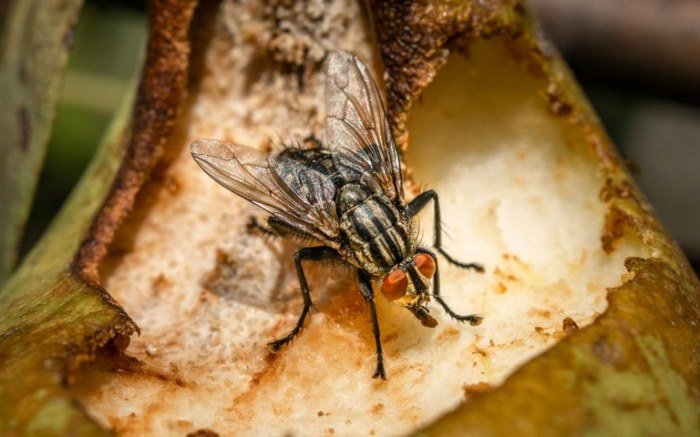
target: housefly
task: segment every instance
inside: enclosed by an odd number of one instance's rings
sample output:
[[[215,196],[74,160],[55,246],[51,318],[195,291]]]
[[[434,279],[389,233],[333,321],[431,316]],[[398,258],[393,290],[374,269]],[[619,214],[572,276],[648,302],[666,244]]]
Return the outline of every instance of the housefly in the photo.
[[[479,264],[458,262],[442,249],[440,211],[437,193],[432,190],[424,191],[407,204],[404,200],[400,160],[377,86],[360,60],[349,52],[335,51],[328,55],[326,86],[327,123],[326,128],[326,144],[306,148],[290,147],[268,154],[245,146],[213,140],[198,140],[191,145],[191,154],[203,170],[218,183],[270,213],[267,230],[274,234],[313,244],[304,246],[296,252],[294,260],[303,299],[303,308],[295,327],[288,335],[269,344],[273,351],[278,351],[299,333],[313,304],[302,261],[336,260],[355,270],[359,290],[368,304],[376,347],[376,369],[373,377],[386,379],[374,296],[377,289],[388,299],[406,308],[426,327],[435,327],[438,323],[429,313],[427,305],[432,296],[453,319],[477,325],[482,321],[479,315],[458,315],[441,298],[437,252],[443,255],[448,262],[462,268],[484,271]],[[432,200],[434,209],[434,251],[417,243],[415,216]]]

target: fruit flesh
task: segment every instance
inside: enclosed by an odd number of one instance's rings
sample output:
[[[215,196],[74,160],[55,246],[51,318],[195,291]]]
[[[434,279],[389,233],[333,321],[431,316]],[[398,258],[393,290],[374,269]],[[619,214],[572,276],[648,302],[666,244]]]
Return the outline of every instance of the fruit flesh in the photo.
[[[432,331],[421,326],[410,313],[378,296],[377,301],[389,381],[371,380],[374,356],[369,316],[349,274],[339,267],[310,266],[309,278],[319,313],[313,315],[300,337],[278,355],[270,356],[264,344],[291,329],[301,307],[291,256],[296,247],[281,240],[268,241],[247,230],[247,222],[259,212],[209,180],[190,158],[186,145],[199,137],[220,138],[265,148],[265,136],[275,132],[322,133],[322,71],[314,69],[303,89],[263,55],[254,36],[271,19],[255,3],[223,3],[217,27],[219,33],[207,50],[202,84],[189,101],[169,145],[168,165],[142,194],[134,216],[123,230],[101,275],[104,285],[142,328],[142,336],[133,339],[127,353],[137,359],[118,372],[98,365],[90,369],[76,390],[89,412],[102,424],[122,434],[180,434],[206,428],[224,434],[258,432],[278,434],[405,434],[449,412],[472,393],[470,387],[498,385],[514,370],[564,337],[562,323],[567,317],[584,327],[606,308],[606,288],[620,284],[626,256],[642,255],[635,241],[623,238],[608,255],[599,244],[607,209],[597,196],[604,184],[582,136],[550,113],[540,91],[545,85],[512,58],[505,40],[473,43],[469,56],[454,53],[409,116],[406,162],[413,181],[439,192],[446,231],[445,248],[458,259],[484,263],[485,274],[457,270],[439,258],[444,297],[457,312],[482,314],[486,319],[478,328],[456,323],[433,304],[431,313],[441,324]],[[324,19],[330,30],[337,21],[350,22],[351,29],[336,28],[327,39],[339,47],[349,49],[371,64],[373,48],[356,4],[335,1]],[[423,242],[432,242],[432,213],[422,213]],[[244,42],[233,45],[231,34]]]

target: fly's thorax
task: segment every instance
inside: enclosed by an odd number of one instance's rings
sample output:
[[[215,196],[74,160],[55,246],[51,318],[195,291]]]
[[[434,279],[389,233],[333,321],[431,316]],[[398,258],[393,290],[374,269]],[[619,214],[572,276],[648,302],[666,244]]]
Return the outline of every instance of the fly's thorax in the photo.
[[[288,147],[283,150],[274,158],[273,165],[276,172],[283,180],[288,181],[290,177],[293,179],[298,178],[299,166],[305,167],[328,177],[336,187],[342,183],[342,176],[336,167],[333,159],[332,154],[329,150],[318,147],[314,148],[303,149],[296,147]]]
[[[374,276],[384,275],[412,254],[415,246],[405,216],[382,194],[371,193],[364,185],[351,183],[340,188],[337,199],[340,219],[340,239],[345,253],[350,257],[352,262]]]
[[[338,216],[341,217],[346,213],[348,213],[367,199],[371,197],[373,193],[366,187],[358,183],[348,183],[340,188],[337,195],[336,206],[338,210]]]

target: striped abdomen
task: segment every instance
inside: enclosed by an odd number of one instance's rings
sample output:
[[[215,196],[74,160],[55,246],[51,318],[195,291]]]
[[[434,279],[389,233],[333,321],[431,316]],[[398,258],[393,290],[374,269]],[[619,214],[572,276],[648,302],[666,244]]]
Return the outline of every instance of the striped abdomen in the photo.
[[[350,183],[340,188],[337,197],[338,212],[340,217],[340,235],[342,247],[354,260],[358,266],[375,276],[386,273],[413,253],[413,243],[406,223],[403,217],[385,196],[371,193],[368,189],[358,183]]]

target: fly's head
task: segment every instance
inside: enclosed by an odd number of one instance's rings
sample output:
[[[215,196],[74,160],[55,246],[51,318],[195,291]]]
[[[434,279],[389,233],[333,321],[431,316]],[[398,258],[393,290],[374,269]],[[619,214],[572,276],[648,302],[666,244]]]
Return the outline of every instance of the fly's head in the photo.
[[[423,325],[431,328],[437,326],[437,321],[430,316],[426,305],[430,299],[430,283],[436,271],[436,259],[428,253],[418,253],[394,267],[383,279],[381,286],[381,292],[388,299],[407,308]]]

